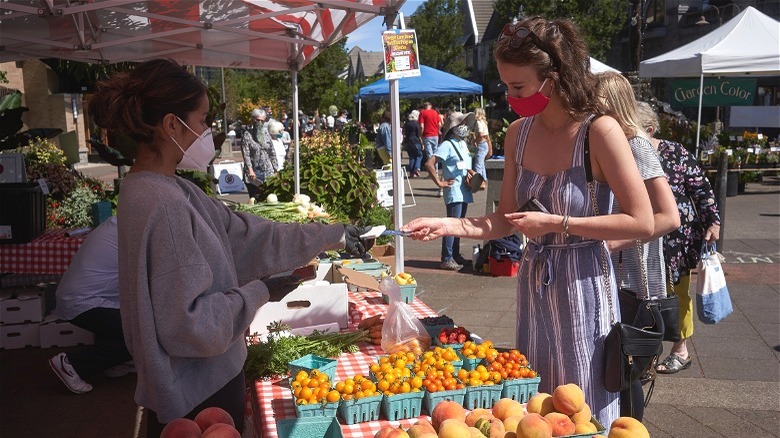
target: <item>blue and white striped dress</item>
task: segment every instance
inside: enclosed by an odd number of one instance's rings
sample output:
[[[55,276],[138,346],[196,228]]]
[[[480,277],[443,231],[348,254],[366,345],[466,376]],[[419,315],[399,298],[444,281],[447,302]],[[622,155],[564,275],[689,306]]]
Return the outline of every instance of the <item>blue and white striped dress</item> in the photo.
[[[556,386],[574,382],[582,388],[595,417],[607,428],[619,415],[618,393],[607,392],[604,388],[604,341],[611,324],[610,312],[602,271],[601,242],[572,236],[566,242],[561,233],[551,233],[528,241],[518,275],[516,340],[518,349],[525,353],[531,365],[541,376],[539,391],[552,393]],[[577,137],[570,168],[549,176],[539,175],[522,167],[523,151],[528,132],[533,121],[531,116],[522,122],[517,145],[517,171],[516,194],[518,205],[523,205],[534,195],[551,213],[575,217],[592,216],[593,212],[583,164],[583,146],[585,130],[581,128]],[[608,184],[596,182],[595,187],[599,211],[602,215],[611,211],[613,196]],[[611,282],[614,310],[618,312],[615,284],[611,262],[607,256]]]

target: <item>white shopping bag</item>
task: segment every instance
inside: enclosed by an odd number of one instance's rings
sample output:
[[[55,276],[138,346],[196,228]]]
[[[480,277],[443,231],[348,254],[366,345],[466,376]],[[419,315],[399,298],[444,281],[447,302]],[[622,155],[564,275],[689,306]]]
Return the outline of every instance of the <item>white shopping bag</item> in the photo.
[[[720,261],[717,254],[715,244],[710,246],[705,243],[702,249],[701,258],[697,267],[698,271],[697,286],[697,312],[700,320],[707,324],[715,324],[731,313],[733,309],[725,278]]]

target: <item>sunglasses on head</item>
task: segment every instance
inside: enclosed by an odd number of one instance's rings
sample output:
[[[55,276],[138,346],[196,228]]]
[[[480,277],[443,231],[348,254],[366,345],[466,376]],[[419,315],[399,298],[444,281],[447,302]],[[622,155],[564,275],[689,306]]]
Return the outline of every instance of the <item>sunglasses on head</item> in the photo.
[[[516,49],[522,45],[526,38],[530,38],[531,42],[538,48],[549,56],[555,69],[559,70],[560,64],[556,56],[554,56],[550,46],[543,41],[528,28],[520,26],[516,26],[508,22],[504,27],[498,39],[498,43],[509,38],[509,47]]]

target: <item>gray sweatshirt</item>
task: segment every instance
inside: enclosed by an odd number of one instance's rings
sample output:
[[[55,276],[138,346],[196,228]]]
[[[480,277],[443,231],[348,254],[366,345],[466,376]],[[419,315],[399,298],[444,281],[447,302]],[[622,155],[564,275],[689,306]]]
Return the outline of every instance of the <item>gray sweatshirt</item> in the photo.
[[[187,180],[151,172],[129,173],[123,180],[118,206],[120,306],[125,339],[138,371],[135,399],[138,404],[154,411],[162,423],[184,416],[241,372],[247,353],[244,336],[258,308],[268,301],[268,289],[259,278],[286,271],[305,265],[323,250],[343,248],[343,225],[297,224],[279,224],[248,214],[232,212],[219,201],[209,197]]]

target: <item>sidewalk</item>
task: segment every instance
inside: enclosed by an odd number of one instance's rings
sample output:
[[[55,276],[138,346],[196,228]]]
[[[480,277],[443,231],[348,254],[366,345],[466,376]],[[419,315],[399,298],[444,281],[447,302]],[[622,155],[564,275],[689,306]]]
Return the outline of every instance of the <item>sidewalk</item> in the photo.
[[[746,194],[727,199],[724,251],[727,262],[724,266],[735,312],[717,325],[707,326],[697,321],[690,348],[695,361],[691,368],[676,375],[659,377],[652,400],[646,411],[645,422],[653,437],[707,438],[716,437],[780,437],[780,259],[780,186],[775,178],[764,184],[750,184]],[[0,437],[131,437],[135,422],[136,406],[133,400],[135,377],[111,379],[101,376],[88,380],[96,387],[91,393],[79,396],[68,393],[49,369],[46,360],[62,349],[29,349],[0,351]],[[501,346],[514,346],[516,279],[474,275],[468,270],[453,272],[438,270],[440,241],[424,243],[405,239],[405,269],[416,277],[420,286],[418,297],[436,311],[451,317],[458,323]],[[403,209],[404,222],[421,215],[445,215],[443,202],[429,178],[411,179],[417,206]],[[485,210],[485,195],[482,191],[469,209],[469,216],[482,215]],[[470,259],[472,245],[480,242],[463,238],[461,245],[462,254]],[[103,175],[112,179],[116,173],[112,166],[93,166],[92,170],[102,169]],[[225,196],[236,201],[246,201],[245,193]]]

